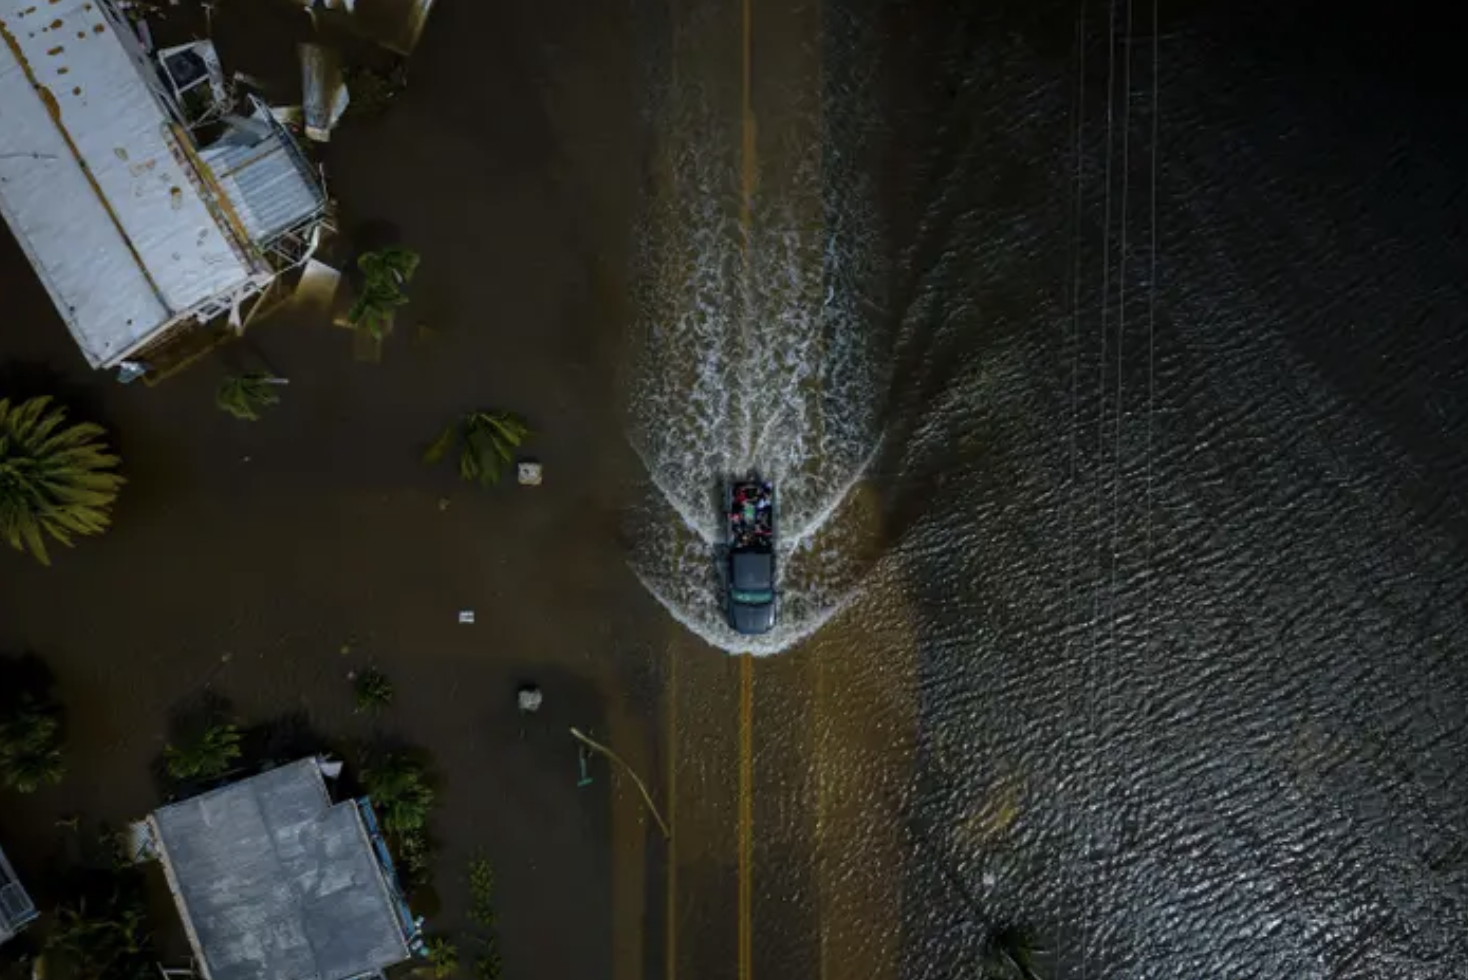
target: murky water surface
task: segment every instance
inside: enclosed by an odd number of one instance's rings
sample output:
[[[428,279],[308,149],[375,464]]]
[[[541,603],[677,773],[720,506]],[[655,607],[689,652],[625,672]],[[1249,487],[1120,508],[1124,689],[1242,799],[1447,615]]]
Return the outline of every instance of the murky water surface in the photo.
[[[738,83],[737,24],[703,6],[684,21],[655,105],[662,170],[645,217],[629,435],[654,483],[634,570],[674,617],[717,649],[841,660],[871,687],[902,687],[917,662],[915,737],[859,764],[904,773],[900,804],[867,816],[905,826],[899,919],[866,927],[899,936],[901,975],[945,979],[971,969],[987,919],[1037,923],[1063,976],[1451,976],[1468,966],[1468,847],[1464,840],[1467,675],[1463,663],[1467,345],[1460,269],[1463,107],[1435,94],[1430,58],[1409,66],[1381,55],[1361,23],[1319,25],[1273,16],[1265,38],[1237,11],[1219,18],[1125,3],[1052,6],[1016,15],[827,4],[779,103],[764,93],[783,140],[760,125],[759,190],[742,207]],[[785,621],[753,647],[723,627],[712,563],[718,474],[755,466],[783,489]],[[826,856],[832,881],[863,873],[838,854]],[[820,774],[860,785],[873,770]]]

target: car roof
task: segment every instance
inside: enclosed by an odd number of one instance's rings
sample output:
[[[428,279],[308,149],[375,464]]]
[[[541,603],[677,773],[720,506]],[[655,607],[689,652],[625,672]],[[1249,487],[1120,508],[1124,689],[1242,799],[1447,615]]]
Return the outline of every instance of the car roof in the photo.
[[[731,584],[734,589],[742,591],[771,590],[773,586],[774,572],[774,555],[767,551],[735,551],[731,559]]]

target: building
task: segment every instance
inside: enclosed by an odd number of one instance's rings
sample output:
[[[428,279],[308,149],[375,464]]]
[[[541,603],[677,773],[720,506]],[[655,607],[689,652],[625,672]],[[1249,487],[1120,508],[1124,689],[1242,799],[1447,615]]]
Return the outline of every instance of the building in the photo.
[[[0,850],[0,943],[4,943],[15,935],[27,924],[37,917],[35,906],[15,875],[3,852]]]
[[[422,950],[417,926],[400,894],[393,866],[366,799],[332,802],[323,773],[324,762],[310,757],[161,809],[146,820],[145,851],[160,860],[194,952],[198,972],[206,980],[351,980],[374,975]]]
[[[108,0],[0,0],[0,210],[89,364],[131,377],[150,371],[184,331],[226,316],[237,330],[278,277],[309,258],[327,209],[324,188],[291,136],[256,99],[235,114],[211,44],[203,41],[154,56]]]

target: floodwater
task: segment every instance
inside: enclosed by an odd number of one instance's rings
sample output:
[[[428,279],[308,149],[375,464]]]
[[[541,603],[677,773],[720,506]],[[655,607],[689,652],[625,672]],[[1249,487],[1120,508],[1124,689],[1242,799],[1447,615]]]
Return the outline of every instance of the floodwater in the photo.
[[[1047,977],[1451,977],[1468,971],[1464,628],[1468,382],[1461,274],[1465,111],[1447,80],[1452,58],[1423,26],[1123,2],[981,6],[955,3],[492,5],[441,0],[416,58],[408,96],[380,121],[344,127],[326,155],[335,192],[357,220],[390,220],[425,256],[412,318],[433,326],[422,341],[399,336],[381,366],[351,363],[348,338],[324,325],[273,323],[250,339],[293,382],[278,413],[248,427],[209,404],[223,364],[205,364],[155,390],[97,387],[91,395],[120,436],[132,479],[112,533],[41,569],[0,557],[0,647],[32,647],[52,660],[71,708],[78,777],[47,800],[3,804],[0,833],[43,841],[48,812],[134,813],[150,804],[143,768],[161,744],[163,711],[210,684],[255,719],[295,708],[338,737],[358,732],[342,674],[372,659],[399,679],[400,701],[384,724],[433,751],[445,773],[442,929],[463,924],[457,866],[481,847],[499,864],[506,973],[520,976],[945,978],[976,974],[984,931],[995,922],[1028,922],[1047,947]],[[719,474],[755,466],[780,484],[784,615],[778,632],[748,644],[722,626],[712,562]],[[547,486],[472,493],[413,460],[447,414],[486,403],[522,409],[540,432]],[[12,248],[6,259],[8,356],[47,360],[82,378],[65,336]],[[575,754],[552,729],[587,718],[642,772],[675,831],[662,843],[625,778],[575,790]],[[509,694],[524,676],[542,677],[557,716],[520,733]]]

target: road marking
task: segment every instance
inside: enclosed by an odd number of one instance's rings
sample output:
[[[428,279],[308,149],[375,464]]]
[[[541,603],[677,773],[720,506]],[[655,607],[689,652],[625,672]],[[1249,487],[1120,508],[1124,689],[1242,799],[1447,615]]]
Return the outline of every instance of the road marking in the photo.
[[[677,704],[678,699],[677,678],[678,651],[673,650],[669,660],[667,689],[668,693],[666,710],[667,720],[665,744],[667,756],[666,784],[667,788],[667,818],[670,826],[676,827],[676,798]],[[677,873],[676,835],[667,840],[666,849],[665,963],[666,980],[676,980],[676,901]]]
[[[737,955],[739,980],[752,980],[752,892],[751,865],[753,809],[753,655],[745,653],[740,664],[740,726],[738,824],[738,935]],[[742,148],[740,224],[742,235],[741,245],[746,292],[750,290],[752,213],[756,176],[755,119],[752,104],[752,0],[742,0]]]
[[[751,867],[753,831],[753,674],[754,656],[746,653],[741,659],[740,710],[740,728],[738,852],[739,885],[738,980],[752,980],[752,890]]]

